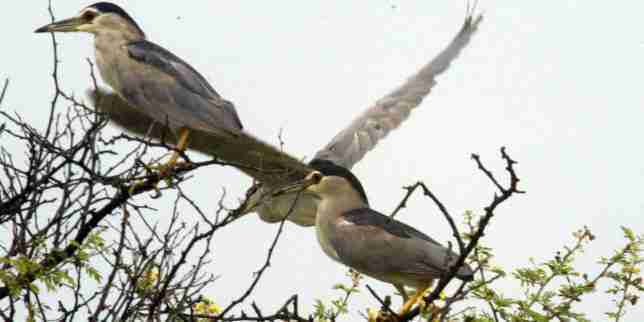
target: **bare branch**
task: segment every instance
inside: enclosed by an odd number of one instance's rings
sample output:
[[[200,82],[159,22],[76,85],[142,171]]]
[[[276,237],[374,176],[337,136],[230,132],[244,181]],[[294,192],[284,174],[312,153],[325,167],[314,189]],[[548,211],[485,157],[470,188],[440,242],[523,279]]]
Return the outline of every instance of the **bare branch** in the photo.
[[[456,275],[460,267],[464,264],[466,259],[476,246],[479,240],[484,234],[485,229],[494,215],[494,212],[498,206],[515,194],[525,192],[518,190],[517,186],[519,181],[514,169],[514,166],[517,162],[511,159],[506,153],[505,147],[501,147],[501,157],[506,163],[506,170],[510,176],[510,182],[507,188],[502,187],[496,180],[490,171],[481,163],[478,155],[473,154],[472,157],[476,162],[478,167],[493,183],[502,193],[501,195],[495,195],[489,205],[484,208],[485,212],[478,225],[477,231],[471,238],[465,249],[451,267],[446,275],[440,279],[437,285],[429,295],[425,298],[425,302],[429,305],[439,298],[440,293],[444,290],[447,285]],[[420,314],[420,309],[416,307],[405,315],[401,317],[401,321],[409,321]]]

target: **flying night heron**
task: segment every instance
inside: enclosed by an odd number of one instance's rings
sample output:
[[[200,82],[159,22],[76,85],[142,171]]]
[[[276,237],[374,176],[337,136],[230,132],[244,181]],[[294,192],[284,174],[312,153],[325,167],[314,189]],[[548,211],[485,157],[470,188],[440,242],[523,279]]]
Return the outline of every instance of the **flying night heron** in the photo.
[[[416,293],[405,302],[399,314],[406,314],[431,286],[434,280],[443,277],[455,263],[459,256],[430,237],[412,227],[371,209],[364,198],[364,192],[357,178],[348,171],[328,175],[315,171],[311,173],[303,180],[284,189],[288,192],[304,191],[316,195],[318,200],[315,228],[318,241],[325,254],[334,260],[381,281],[393,284],[406,299],[406,294],[403,286],[408,286],[416,289]],[[458,269],[455,277],[464,281],[473,280],[473,270],[466,264]]]
[[[86,32],[94,35],[96,62],[102,78],[116,93],[147,118],[148,122],[152,121],[167,125],[176,139],[176,150],[162,169],[172,167],[176,162],[181,152],[187,148],[191,131],[198,130],[217,138],[230,139],[237,137],[242,129],[242,125],[233,104],[220,96],[201,74],[187,63],[167,50],[156,44],[147,40],[145,34],[135,21],[119,6],[106,2],[99,2],[84,8],[77,16],[52,23],[37,29],[35,33],[54,32]]]
[[[435,78],[449,68],[451,63],[467,45],[482,19],[481,15],[475,16],[469,11],[461,28],[446,48],[418,71],[397,89],[380,99],[372,106],[367,109],[334,137],[326,146],[317,152],[313,160],[307,164],[244,132],[227,144],[216,144],[222,140],[213,140],[209,133],[197,130],[192,132],[190,149],[243,165],[240,169],[259,182],[248,191],[248,198],[243,208],[245,213],[258,212],[261,219],[267,222],[281,222],[288,213],[287,219],[301,226],[314,226],[317,209],[316,195],[305,191],[294,206],[295,193],[276,196],[270,193],[275,188],[301,180],[314,170],[326,175],[348,171],[370,150],[382,139],[409,117],[411,111],[418,106],[433,88],[436,83]],[[153,127],[149,127],[153,122],[148,116],[131,107],[117,95],[98,90],[90,92],[90,96],[97,110],[107,115],[110,120],[125,129],[136,134],[158,139],[163,137],[168,130],[162,123],[158,123]]]

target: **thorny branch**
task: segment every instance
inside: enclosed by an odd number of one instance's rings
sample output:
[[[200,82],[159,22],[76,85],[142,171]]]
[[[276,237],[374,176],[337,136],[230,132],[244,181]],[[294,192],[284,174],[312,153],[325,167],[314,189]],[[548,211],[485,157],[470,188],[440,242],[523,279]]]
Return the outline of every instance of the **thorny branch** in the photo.
[[[202,271],[210,259],[210,245],[213,234],[239,217],[239,209],[227,210],[221,201],[214,217],[204,211],[182,191],[180,184],[187,180],[184,175],[201,168],[214,165],[242,167],[242,165],[221,162],[216,159],[202,162],[191,162],[186,154],[181,155],[188,161],[170,171],[167,178],[149,170],[144,160],[152,148],[174,150],[173,146],[121,135],[106,137],[103,130],[107,123],[103,116],[65,92],[59,82],[58,44],[52,33],[54,65],[52,75],[54,91],[47,124],[43,131],[35,128],[19,116],[1,110],[3,143],[11,141],[24,145],[27,163],[23,168],[20,153],[10,152],[0,145],[0,223],[10,234],[0,241],[0,265],[0,320],[15,321],[17,312],[26,310],[29,316],[39,320],[73,321],[86,314],[91,321],[125,320],[143,318],[153,321],[182,316],[195,316],[193,306],[202,298],[201,291],[217,278]],[[219,315],[222,320],[256,320],[284,318],[300,321],[309,320],[299,316],[296,299],[289,301],[294,307],[283,307],[277,313],[263,317],[236,317],[230,314],[235,307],[249,297],[268,268],[284,226],[282,222],[268,251],[264,264],[255,274],[249,288]],[[178,192],[173,214],[169,221],[150,222],[149,212],[157,211],[134,197],[145,193],[172,189]],[[44,284],[52,291],[62,288],[72,292],[71,299],[48,303],[52,299],[42,298],[37,289]],[[179,205],[188,205],[192,214],[198,214],[198,223],[189,225],[181,221]],[[101,260],[109,265],[108,272],[96,270],[95,263]],[[1,87],[0,104],[5,99],[9,82],[8,78]],[[116,154],[117,147],[134,146],[129,152]],[[86,289],[88,277],[98,283],[98,287]],[[90,60],[90,82],[97,86]],[[48,8],[53,21],[51,1]]]
[[[72,320],[85,307],[94,321],[132,318],[146,316],[153,321],[164,320],[164,316],[185,315],[200,298],[200,291],[215,279],[199,272],[208,260],[210,241],[215,231],[229,224],[239,217],[238,210],[224,210],[222,202],[214,220],[181,191],[179,175],[213,164],[227,165],[216,160],[183,164],[169,173],[178,180],[162,190],[176,188],[179,194],[167,233],[161,233],[155,224],[149,225],[143,212],[154,210],[148,206],[135,204],[133,197],[156,189],[163,179],[155,171],[142,175],[141,154],[135,153],[117,162],[127,170],[118,170],[118,166],[102,167],[99,156],[111,151],[102,149],[98,142],[108,142],[99,138],[104,121],[100,119],[95,123],[84,107],[72,111],[62,119],[81,121],[90,125],[85,135],[66,142],[48,140],[18,117],[4,113],[0,114],[17,126],[18,130],[11,129],[8,133],[16,140],[28,140],[43,149],[41,153],[34,149],[31,156],[43,158],[48,166],[35,177],[24,183],[18,179],[36,170],[20,170],[6,154],[2,162],[2,170],[9,173],[9,182],[2,182],[1,222],[13,223],[16,232],[12,245],[7,249],[6,258],[17,259],[2,262],[3,270],[11,271],[13,283],[0,287],[0,299],[8,300],[8,310],[2,310],[2,316],[7,322],[14,319],[16,301],[14,295],[21,290],[26,292],[25,302],[40,301],[38,293],[29,291],[36,281],[63,272],[67,264],[73,264],[76,272],[75,285],[64,282],[60,286],[74,289],[75,298],[72,304],[59,302],[58,320]],[[105,231],[106,225],[119,235],[113,247],[102,247],[93,252],[111,265],[107,280],[99,290],[88,295],[81,293],[82,275],[85,269],[96,275],[87,260],[86,247],[96,242],[101,231]],[[252,293],[267,269],[285,225],[282,222],[268,251],[266,260],[243,295],[231,303],[221,315],[222,320],[261,320],[260,317],[236,317],[228,313]],[[201,232],[197,223],[191,228],[179,223],[178,204],[180,200],[187,203],[208,228]],[[30,220],[38,208],[60,201],[58,209],[44,226]],[[195,266],[186,272],[189,254],[193,253],[198,242],[206,245]],[[69,125],[62,129],[56,124],[52,126],[52,136],[59,138],[72,136]],[[36,251],[37,245],[34,241],[53,235],[54,241],[52,245]],[[285,309],[268,317],[288,317],[293,320],[305,321],[296,314]],[[24,271],[20,270],[18,258],[30,259],[34,268]],[[132,226],[133,213],[148,229],[149,237],[139,228]],[[109,216],[121,212],[120,228],[111,226]],[[43,305],[35,315],[44,318],[50,315]],[[136,160],[129,168],[124,160]],[[177,257],[167,250],[180,250]],[[54,198],[39,201],[46,194]],[[219,220],[219,212],[226,212],[226,216]],[[61,190],[57,197],[52,194]]]
[[[459,247],[459,251],[462,253],[465,249],[465,245],[462,239],[461,234],[453,218],[449,213],[447,209],[444,205],[431,191],[424,183],[419,181],[413,185],[404,187],[402,188],[408,191],[394,211],[390,216],[392,218],[403,208],[405,208],[408,200],[411,196],[418,188],[422,189],[424,195],[430,198],[437,206],[445,218],[448,222],[453,232],[453,236],[457,241]]]
[[[265,271],[270,265],[270,261],[272,257],[273,253],[283,231],[284,225],[286,221],[293,211],[295,206],[299,199],[301,193],[297,193],[296,197],[294,201],[291,205],[286,216],[282,219],[280,223],[276,234],[268,250],[267,256],[265,261],[262,267],[255,273],[255,277],[251,284],[245,292],[237,299],[231,302],[227,308],[223,310],[219,317],[222,317],[236,306],[244,301],[252,292],[255,288]]]
[[[505,147],[501,147],[501,158],[505,161],[506,165],[505,169],[511,178],[507,188],[500,185],[492,173],[482,163],[479,156],[476,153],[471,156],[477,165],[501,192],[501,195],[495,194],[490,204],[484,208],[485,213],[479,222],[477,231],[472,235],[470,240],[455,262],[450,268],[447,274],[441,278],[436,286],[433,290],[424,300],[429,305],[439,298],[440,295],[450,281],[455,277],[458,270],[465,262],[466,259],[476,246],[479,240],[484,234],[485,229],[494,215],[494,212],[498,206],[515,194],[524,192],[518,189],[518,185],[519,179],[515,172],[514,166],[517,162],[510,158],[506,151]],[[400,321],[409,321],[420,314],[420,309],[416,307],[405,315],[400,317]]]

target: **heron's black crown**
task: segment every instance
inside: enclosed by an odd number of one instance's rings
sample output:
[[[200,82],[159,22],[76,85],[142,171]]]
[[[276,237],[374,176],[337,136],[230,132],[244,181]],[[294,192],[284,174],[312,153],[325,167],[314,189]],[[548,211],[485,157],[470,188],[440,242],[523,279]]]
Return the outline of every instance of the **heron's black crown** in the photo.
[[[349,181],[350,185],[355,189],[366,204],[369,204],[368,199],[365,191],[362,185],[356,176],[349,170],[341,166],[337,165],[331,161],[322,159],[314,159],[308,164],[314,169],[321,172],[325,176],[338,176],[343,178]]]
[[[112,13],[120,16],[125,19],[133,25],[142,32],[141,28],[138,25],[134,20],[127,12],[117,5],[109,2],[98,2],[87,7],[92,8],[96,10],[100,13]]]

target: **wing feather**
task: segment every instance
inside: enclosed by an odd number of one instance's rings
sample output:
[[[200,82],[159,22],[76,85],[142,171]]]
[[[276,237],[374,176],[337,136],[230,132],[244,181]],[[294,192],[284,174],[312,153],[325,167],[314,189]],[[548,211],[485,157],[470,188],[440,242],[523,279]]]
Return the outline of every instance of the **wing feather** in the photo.
[[[146,40],[141,40],[128,43],[127,49],[131,58],[149,68],[143,68],[136,77],[124,75],[130,79],[128,88],[122,88],[122,95],[134,106],[141,109],[158,121],[164,122],[166,117],[171,126],[214,131],[227,130],[241,130],[243,127],[232,103],[222,98],[207,81],[204,77],[188,64],[162,47]]]
[[[435,78],[446,70],[463,49],[467,45],[482,19],[481,15],[476,17],[468,15],[461,29],[446,48],[400,87],[378,101],[333,138],[330,143],[316,154],[316,158],[329,160],[350,169],[371,149],[392,130],[396,128],[409,117],[411,110],[418,106],[430,92],[436,83]],[[360,140],[365,133],[376,140]]]

